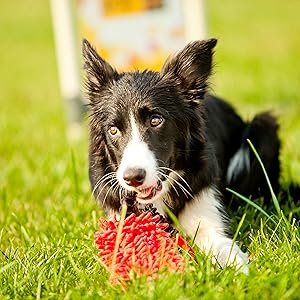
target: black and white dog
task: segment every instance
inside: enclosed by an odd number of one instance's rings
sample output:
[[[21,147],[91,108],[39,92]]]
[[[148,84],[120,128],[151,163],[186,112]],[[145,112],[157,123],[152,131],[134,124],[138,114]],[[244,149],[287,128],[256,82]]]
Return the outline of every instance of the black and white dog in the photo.
[[[227,220],[223,205],[225,187],[229,186],[234,190],[245,195],[262,196],[270,198],[263,174],[246,141],[249,138],[257,149],[264,163],[274,188],[278,187],[279,161],[279,145],[276,120],[268,113],[263,113],[255,117],[253,121],[248,123],[243,121],[229,104],[207,93],[209,76],[212,70],[212,57],[216,39],[191,42],[181,51],[167,60],[160,72],[147,71],[118,73],[113,67],[100,57],[87,40],[83,41],[84,68],[86,72],[86,90],[91,110],[89,160],[89,171],[91,184],[96,199],[101,201],[104,209],[110,215],[119,211],[121,196],[127,192],[135,195],[135,199],[138,203],[147,204],[152,203],[162,215],[166,206],[176,215],[186,233],[195,239],[196,243],[204,252],[212,254],[214,259],[223,267],[229,264],[248,272],[247,257],[227,235]]]

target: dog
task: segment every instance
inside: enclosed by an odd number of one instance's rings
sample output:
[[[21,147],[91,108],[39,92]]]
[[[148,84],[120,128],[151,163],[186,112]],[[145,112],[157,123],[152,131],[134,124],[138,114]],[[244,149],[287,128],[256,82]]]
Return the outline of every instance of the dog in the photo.
[[[160,72],[148,71],[118,72],[100,56],[87,40],[83,40],[84,69],[86,74],[85,87],[90,109],[89,177],[95,198],[100,201],[108,216],[119,212],[122,194],[132,193],[136,202],[142,205],[152,204],[161,214],[166,216],[165,206],[176,216],[184,230],[204,253],[211,254],[214,261],[222,267],[229,265],[234,266],[242,272],[248,273],[248,257],[228,235],[228,219],[224,207],[228,200],[225,188],[228,187],[244,195],[271,197],[262,171],[246,140],[251,140],[264,163],[273,187],[278,187],[279,165],[279,152],[278,125],[275,117],[268,112],[259,113],[251,122],[244,122],[230,104],[209,93],[209,79],[213,65],[213,54],[217,39],[208,39],[190,43],[180,51],[166,60]]]

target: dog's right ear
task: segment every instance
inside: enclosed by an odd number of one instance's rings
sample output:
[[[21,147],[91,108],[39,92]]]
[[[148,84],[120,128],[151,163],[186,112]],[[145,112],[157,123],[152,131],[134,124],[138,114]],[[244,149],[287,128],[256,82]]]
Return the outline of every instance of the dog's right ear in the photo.
[[[84,63],[83,67],[86,73],[87,81],[87,85],[88,91],[99,91],[104,86],[111,81],[118,75],[115,69],[112,68],[112,66],[99,56],[99,55],[90,43],[85,39],[83,39],[82,48],[82,52],[84,60]]]

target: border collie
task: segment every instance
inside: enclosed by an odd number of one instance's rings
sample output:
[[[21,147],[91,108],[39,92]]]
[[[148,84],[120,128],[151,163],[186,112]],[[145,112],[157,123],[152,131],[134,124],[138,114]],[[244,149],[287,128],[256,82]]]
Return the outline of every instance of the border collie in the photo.
[[[223,204],[227,202],[225,190],[227,186],[242,194],[270,198],[263,174],[246,141],[249,137],[263,160],[274,188],[278,186],[279,160],[278,162],[279,144],[276,119],[269,113],[261,113],[250,122],[244,122],[229,104],[208,93],[208,82],[212,69],[213,49],[217,42],[215,38],[191,43],[166,61],[160,72],[148,71],[118,72],[96,52],[87,40],[83,41],[84,68],[86,72],[86,91],[91,111],[89,157],[89,174],[94,196],[100,201],[108,216],[119,212],[122,195],[132,193],[136,202],[143,205],[152,204],[160,213],[166,215],[163,207],[168,207],[177,218],[188,235],[194,238],[196,243],[203,252],[212,254],[213,260],[221,266],[232,265],[244,272],[248,273],[247,256],[227,234],[228,224]]]

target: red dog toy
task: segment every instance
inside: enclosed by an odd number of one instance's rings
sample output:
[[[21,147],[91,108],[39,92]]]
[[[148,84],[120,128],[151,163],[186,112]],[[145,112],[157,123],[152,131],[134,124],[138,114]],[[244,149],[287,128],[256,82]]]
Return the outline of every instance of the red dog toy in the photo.
[[[178,233],[173,237],[171,233],[165,230],[171,226],[168,223],[164,222],[162,217],[158,214],[154,215],[150,212],[143,212],[138,216],[134,213],[130,214],[129,216],[118,221],[116,219],[110,220],[100,219],[100,229],[95,236],[95,241],[96,245],[99,250],[99,255],[103,263],[111,274],[113,282],[117,282],[121,283],[132,278],[133,274],[136,277],[146,276],[151,278],[155,277],[159,270],[166,269],[170,271],[183,271],[185,266],[185,259],[178,250],[178,246],[191,254],[192,249],[187,243]]]

